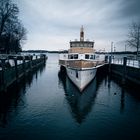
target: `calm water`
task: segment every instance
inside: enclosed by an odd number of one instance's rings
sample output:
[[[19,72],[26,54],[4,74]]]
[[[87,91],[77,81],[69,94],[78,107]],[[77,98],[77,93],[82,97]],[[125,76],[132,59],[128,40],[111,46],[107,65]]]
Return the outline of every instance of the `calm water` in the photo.
[[[59,73],[58,56],[57,54],[48,54],[49,59],[47,61],[46,65],[24,79],[23,78],[22,82],[12,87],[4,94],[0,94],[0,139],[5,140],[9,139],[10,140],[27,140],[31,139],[36,140],[63,140],[67,139],[76,140],[94,140],[105,139],[110,140],[119,139],[134,139],[140,139],[140,92],[134,87],[122,87],[118,79],[110,77],[106,75],[98,75],[89,86],[85,89],[82,95],[66,76]]]

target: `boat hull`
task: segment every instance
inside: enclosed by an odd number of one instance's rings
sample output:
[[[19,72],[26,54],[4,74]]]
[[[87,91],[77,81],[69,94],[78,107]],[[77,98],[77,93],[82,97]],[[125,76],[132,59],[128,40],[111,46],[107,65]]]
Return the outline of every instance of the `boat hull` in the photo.
[[[67,74],[70,80],[77,86],[80,91],[83,91],[86,86],[93,80],[96,74],[97,69],[95,68],[80,70],[78,69],[66,68]]]

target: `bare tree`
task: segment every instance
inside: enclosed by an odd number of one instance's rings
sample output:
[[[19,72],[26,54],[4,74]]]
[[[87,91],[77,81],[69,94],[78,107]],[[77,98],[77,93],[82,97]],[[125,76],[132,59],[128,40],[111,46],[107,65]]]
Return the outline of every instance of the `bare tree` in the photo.
[[[19,9],[18,9],[17,5],[11,2],[11,0],[0,0],[0,52],[2,49],[4,53],[16,52],[21,51],[21,45],[24,40],[26,40],[26,30],[21,23],[21,22],[18,18]]]
[[[128,46],[135,48],[136,48],[137,53],[136,58],[138,58],[138,56],[140,45],[140,23],[133,22],[130,27],[129,33],[128,34],[128,38],[127,42]]]
[[[0,37],[2,35],[5,30],[5,27],[8,22],[14,19],[14,20],[17,19],[18,11],[19,13],[18,7],[14,4],[10,2],[12,1],[8,0],[1,0],[0,3]]]
[[[23,44],[26,39],[27,30],[26,32],[26,30],[20,22],[17,22],[16,27],[15,25],[16,29],[15,27],[13,31],[14,36],[15,44],[14,42],[15,46],[14,44],[16,54],[18,51],[21,51],[21,44]]]

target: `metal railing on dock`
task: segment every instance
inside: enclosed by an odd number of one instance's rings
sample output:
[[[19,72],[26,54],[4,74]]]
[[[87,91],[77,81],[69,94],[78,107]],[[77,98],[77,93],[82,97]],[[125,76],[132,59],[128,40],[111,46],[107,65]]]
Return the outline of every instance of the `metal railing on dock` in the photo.
[[[131,58],[127,58],[127,61],[126,66],[135,67],[136,68],[140,68],[140,60],[132,59],[133,58],[129,59]],[[123,58],[112,58],[111,63],[112,64],[116,64],[123,65]]]

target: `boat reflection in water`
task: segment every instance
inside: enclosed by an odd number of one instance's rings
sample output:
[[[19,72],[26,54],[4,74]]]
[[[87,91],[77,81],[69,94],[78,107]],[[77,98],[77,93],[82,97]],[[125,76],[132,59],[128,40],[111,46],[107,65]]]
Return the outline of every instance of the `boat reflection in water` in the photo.
[[[77,122],[80,124],[85,120],[87,115],[88,115],[91,110],[94,103],[94,101],[96,97],[96,91],[97,87],[96,80],[96,76],[94,79],[84,90],[83,92],[80,92],[76,86],[70,81],[66,74],[59,72],[59,79],[60,81],[58,82],[62,83],[63,87],[65,91],[66,99],[70,107],[71,113],[73,117],[76,121]]]

